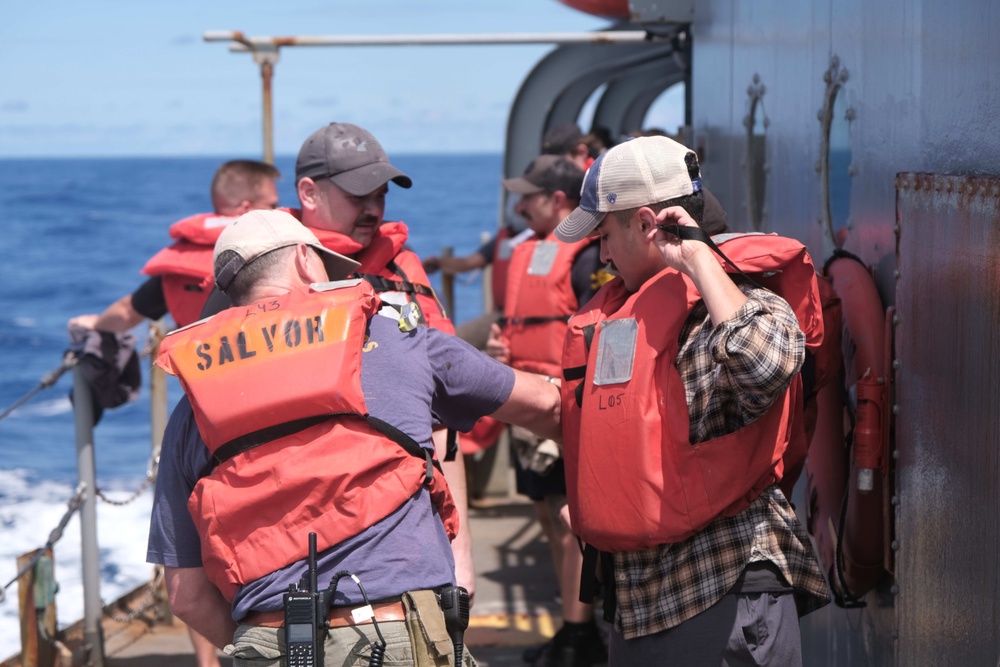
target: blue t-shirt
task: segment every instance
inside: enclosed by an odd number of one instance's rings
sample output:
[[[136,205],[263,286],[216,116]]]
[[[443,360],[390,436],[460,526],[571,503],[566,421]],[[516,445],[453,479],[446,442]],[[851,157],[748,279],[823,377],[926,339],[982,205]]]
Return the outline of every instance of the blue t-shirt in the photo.
[[[362,359],[361,384],[370,414],[391,424],[432,450],[432,413],[444,424],[461,431],[468,431],[479,417],[493,413],[509,396],[515,383],[512,371],[456,337],[424,326],[403,334],[394,318],[374,316],[369,326],[370,340]],[[325,589],[334,573],[345,569],[358,577],[371,601],[397,596],[404,592],[454,583],[454,561],[447,535],[425,488],[420,491],[387,517],[361,533],[321,553],[318,558],[319,586]],[[199,536],[187,508],[187,500],[209,460],[209,452],[198,433],[190,404],[185,396],[173,412],[164,435],[149,535],[147,561],[179,568],[202,566]],[[238,621],[251,611],[274,611],[282,608],[282,594],[307,571],[303,560],[242,587],[233,601],[233,619]],[[357,605],[363,598],[351,578],[341,579],[334,605]]]

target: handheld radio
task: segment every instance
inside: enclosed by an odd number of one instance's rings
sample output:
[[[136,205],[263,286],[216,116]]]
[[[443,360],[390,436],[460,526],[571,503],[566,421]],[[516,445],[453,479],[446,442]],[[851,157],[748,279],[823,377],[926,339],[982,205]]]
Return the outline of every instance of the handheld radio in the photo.
[[[297,584],[289,585],[289,591],[283,595],[284,607],[286,654],[288,667],[317,667],[323,665],[323,649],[326,632],[326,614],[328,595],[317,590],[316,549],[316,533],[309,533],[309,555],[307,575]]]
[[[454,666],[461,667],[463,658],[464,638],[464,633],[469,623],[469,616],[470,608],[468,591],[464,587],[451,585],[443,588],[439,591],[440,606],[445,619],[446,628],[453,643],[455,651]]]

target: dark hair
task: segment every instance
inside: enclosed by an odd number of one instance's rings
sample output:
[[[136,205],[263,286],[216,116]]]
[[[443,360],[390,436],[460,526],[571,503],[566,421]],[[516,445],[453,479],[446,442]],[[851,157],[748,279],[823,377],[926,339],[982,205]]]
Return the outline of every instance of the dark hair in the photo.
[[[548,129],[543,136],[541,154],[566,155],[573,152],[583,141],[583,134],[575,122],[563,122]]]
[[[604,126],[595,125],[591,130],[589,134],[584,137],[584,141],[588,146],[590,158],[596,158],[604,152],[615,145],[610,130]]]
[[[579,201],[585,173],[573,162],[566,158],[560,158],[545,172],[544,177],[546,191],[550,193],[557,191],[563,192],[570,201],[577,205]]]

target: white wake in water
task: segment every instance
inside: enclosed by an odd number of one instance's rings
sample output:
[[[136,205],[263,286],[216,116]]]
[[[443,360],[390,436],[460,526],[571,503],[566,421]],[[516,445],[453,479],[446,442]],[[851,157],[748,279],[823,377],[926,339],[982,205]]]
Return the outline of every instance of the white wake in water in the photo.
[[[44,481],[29,485],[23,471],[0,470],[0,527],[3,537],[0,541],[0,586],[5,586],[17,575],[16,558],[43,546],[67,510],[67,503],[75,491],[70,485]],[[150,579],[153,566],[144,563],[153,490],[148,489],[135,500],[126,506],[115,506],[97,500],[99,557],[101,572],[101,598],[106,604]],[[59,589],[56,600],[59,627],[64,628],[83,616],[83,597],[80,523],[78,514],[74,514],[54,548],[55,574]],[[6,589],[6,600],[0,604],[0,660],[20,652],[17,582]],[[132,495],[123,483],[122,489],[105,492],[114,500],[123,500]],[[140,479],[130,489],[138,488]]]

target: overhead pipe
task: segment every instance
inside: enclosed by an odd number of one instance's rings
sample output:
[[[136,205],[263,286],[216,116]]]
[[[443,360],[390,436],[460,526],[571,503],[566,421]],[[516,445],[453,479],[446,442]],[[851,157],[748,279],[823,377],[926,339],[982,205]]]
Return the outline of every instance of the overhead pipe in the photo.
[[[260,68],[262,83],[263,160],[274,164],[272,86],[274,66],[278,61],[280,47],[309,46],[412,46],[481,45],[574,44],[578,43],[607,44],[634,43],[660,39],[642,30],[623,30],[574,33],[517,33],[495,34],[377,35],[258,37],[247,37],[240,31],[206,31],[202,38],[208,42],[230,42],[230,50],[234,52],[250,52]]]
[[[658,39],[643,30],[623,30],[568,33],[433,34],[429,35],[406,34],[402,35],[371,35],[255,37],[247,37],[240,31],[208,31],[203,34],[203,40],[211,42],[224,41],[235,42],[230,48],[234,51],[251,51],[265,47],[306,46],[409,46],[551,44],[585,43],[604,44],[650,41]]]

